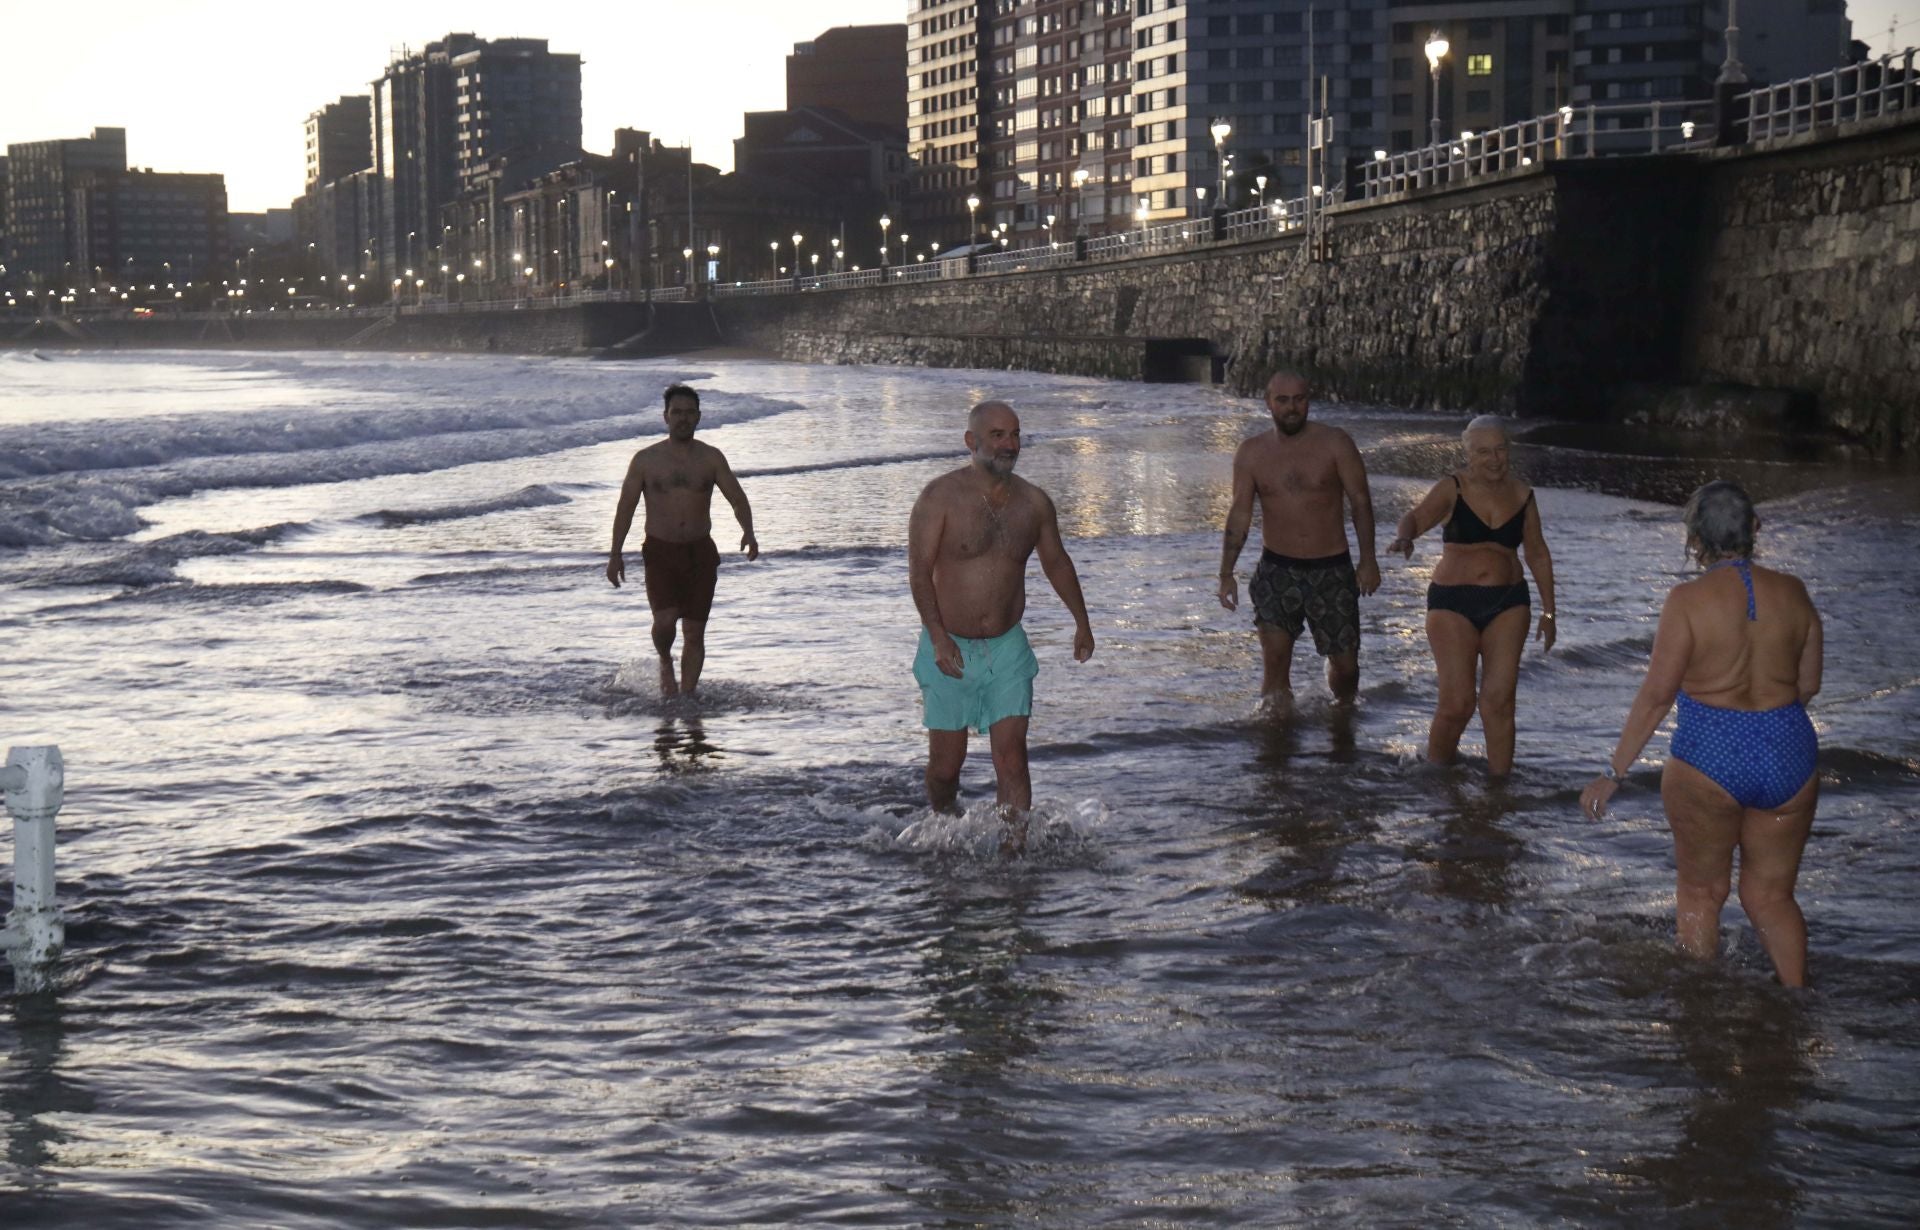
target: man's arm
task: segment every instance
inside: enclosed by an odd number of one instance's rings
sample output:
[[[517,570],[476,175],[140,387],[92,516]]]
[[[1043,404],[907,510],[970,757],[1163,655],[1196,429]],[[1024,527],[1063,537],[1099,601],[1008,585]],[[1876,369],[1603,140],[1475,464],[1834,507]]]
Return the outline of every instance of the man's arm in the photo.
[[[756,560],[759,550],[753,527],[751,509],[743,489],[731,470],[723,454],[715,450],[716,467],[715,484],[731,506],[742,531],[741,548],[747,551],[749,561]]]
[[[631,462],[617,502],[610,555],[606,568],[606,575],[611,584],[618,588],[625,576],[625,567],[622,549],[632,523],[636,509],[644,489],[644,469],[640,454],[636,453]]]
[[[1357,448],[1348,434],[1341,430],[1336,451],[1336,468],[1351,512],[1359,555],[1356,578],[1361,595],[1370,595],[1378,590],[1380,579],[1376,555],[1374,514],[1364,463]]]
[[[1236,451],[1232,468],[1232,498],[1226,521],[1219,575],[1219,602],[1228,610],[1237,610],[1238,592],[1235,568],[1251,526],[1254,491],[1252,467],[1248,456],[1253,441],[1242,442]]]
[[[1084,663],[1094,652],[1094,641],[1076,569],[1065,549],[1059,533],[1056,510],[1050,498],[1035,487],[1041,506],[1040,528],[1037,548],[1043,572],[1075,620],[1074,658]]]
[[[963,676],[963,660],[959,648],[944,627],[939,610],[933,575],[945,522],[945,503],[934,491],[933,483],[919,495],[910,516],[908,550],[910,592],[917,611],[928,632],[935,654],[936,665],[943,673],[955,678]]]

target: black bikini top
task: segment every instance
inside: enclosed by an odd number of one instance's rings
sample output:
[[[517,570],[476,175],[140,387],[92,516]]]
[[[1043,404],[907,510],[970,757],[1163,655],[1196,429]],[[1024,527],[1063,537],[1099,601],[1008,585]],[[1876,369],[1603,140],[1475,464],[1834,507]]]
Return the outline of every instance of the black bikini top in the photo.
[[[1474,512],[1465,499],[1456,474],[1456,499],[1450,516],[1443,529],[1443,541],[1447,543],[1472,544],[1491,543],[1518,550],[1523,541],[1525,516],[1527,509],[1535,500],[1532,490],[1519,511],[1498,527],[1490,527]]]

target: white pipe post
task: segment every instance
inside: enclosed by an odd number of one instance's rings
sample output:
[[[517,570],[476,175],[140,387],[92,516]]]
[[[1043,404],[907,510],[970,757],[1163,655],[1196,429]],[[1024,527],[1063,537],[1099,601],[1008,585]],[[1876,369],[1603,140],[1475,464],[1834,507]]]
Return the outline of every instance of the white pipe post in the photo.
[[[55,818],[64,798],[64,764],[57,746],[12,747],[0,776],[6,807],[14,819],[14,902],[0,935],[13,968],[16,994],[26,994],[45,990],[52,965],[64,944],[64,925],[55,898]]]

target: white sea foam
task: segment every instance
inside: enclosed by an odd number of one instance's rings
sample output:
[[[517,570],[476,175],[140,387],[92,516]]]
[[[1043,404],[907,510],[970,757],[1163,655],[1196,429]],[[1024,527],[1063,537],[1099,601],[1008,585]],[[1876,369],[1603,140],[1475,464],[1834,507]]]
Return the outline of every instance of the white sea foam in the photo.
[[[0,547],[27,547],[66,539],[107,540],[134,533],[143,525],[137,510],[159,500],[222,488],[279,487],[438,471],[460,465],[538,455],[656,433],[663,429],[650,395],[636,399],[633,381],[606,367],[439,365],[424,371],[388,360],[379,393],[371,392],[365,367],[353,370],[356,385],[339,393],[346,407],[250,410],[168,414],[124,419],[104,433],[97,421],[41,422],[0,427]],[[793,408],[788,402],[747,395],[709,394],[703,424],[709,428],[778,414]],[[523,491],[477,513],[565,498]],[[472,510],[454,509],[449,516],[478,515]]]

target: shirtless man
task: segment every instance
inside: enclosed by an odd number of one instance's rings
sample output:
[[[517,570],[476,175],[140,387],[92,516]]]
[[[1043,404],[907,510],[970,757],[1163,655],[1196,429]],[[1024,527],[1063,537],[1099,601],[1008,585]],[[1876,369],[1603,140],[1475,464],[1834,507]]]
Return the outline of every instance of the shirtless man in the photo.
[[[1264,552],[1249,587],[1263,654],[1262,707],[1285,713],[1292,701],[1291,660],[1294,643],[1304,627],[1311,627],[1317,652],[1328,659],[1327,682],[1337,702],[1350,702],[1357,692],[1360,630],[1357,596],[1373,594],[1379,586],[1372,507],[1364,464],[1349,434],[1335,427],[1309,422],[1309,387],[1301,376],[1284,370],[1271,377],[1264,396],[1275,427],[1241,443],[1233,461],[1232,501],[1225,525],[1218,598],[1225,609],[1237,610],[1239,599],[1235,566],[1249,532],[1255,495],[1261,506]],[[1352,563],[1342,519],[1342,500],[1349,506],[1360,555],[1358,569]]]
[[[720,450],[693,439],[700,417],[698,392],[678,383],[664,392],[668,438],[638,451],[632,459],[617,504],[607,578],[617,589],[626,575],[622,549],[640,499],[646,497],[642,551],[647,597],[653,615],[652,638],[660,657],[659,684],[662,696],[694,695],[704,661],[704,634],[716,586],[719,554],[711,538],[710,498],[716,486],[729,503],[742,529],[741,545],[751,562],[759,553],[748,499]],[[678,623],[686,632],[678,680],[671,656]]]
[[[1025,565],[1037,548],[1043,572],[1075,620],[1074,659],[1084,662],[1093,654],[1094,641],[1076,571],[1061,541],[1054,504],[1042,490],[1013,474],[1020,448],[1019,419],[1006,403],[987,401],[972,408],[964,438],[971,462],[928,483],[914,506],[909,523],[909,577],[912,596],[923,625],[913,670],[922,691],[930,747],[925,782],[929,805],[938,810],[953,810],[970,727],[989,736],[999,802],[1008,827],[1003,852],[1022,850],[1032,795],[1027,756],[1027,734],[1037,662],[1020,621],[1025,609]]]

